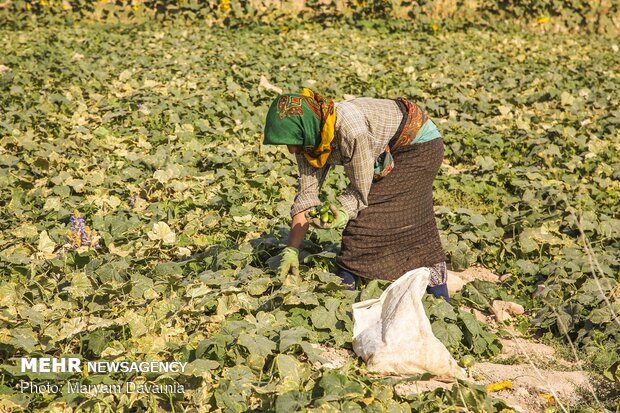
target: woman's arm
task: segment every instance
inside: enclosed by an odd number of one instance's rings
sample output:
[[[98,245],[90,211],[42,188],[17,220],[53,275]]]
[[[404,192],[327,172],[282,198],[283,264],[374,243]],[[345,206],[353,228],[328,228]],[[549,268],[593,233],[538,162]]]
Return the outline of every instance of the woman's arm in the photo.
[[[291,209],[291,229],[288,239],[288,245],[297,249],[304,239],[309,227],[309,224],[305,216],[305,211],[320,205],[319,194],[321,187],[330,168],[328,164],[321,168],[316,168],[310,165],[302,154],[296,154],[299,172],[298,191]]]
[[[344,102],[338,108],[337,116],[339,137],[340,135],[339,146],[342,164],[350,182],[345,191],[336,198],[347,213],[350,219],[355,219],[360,211],[368,206],[368,196],[373,179],[375,158],[373,154],[373,145],[378,139],[374,137],[369,129],[368,120],[358,107],[350,102]]]
[[[374,173],[374,161],[371,143],[374,139],[368,131],[354,136],[348,136],[342,142],[341,152],[348,161],[344,165],[345,174],[349,177],[350,182],[346,189],[337,199],[348,214],[350,219],[354,219],[360,211],[368,206],[368,196],[372,182]]]
[[[293,218],[300,213],[317,206],[321,204],[319,197],[320,190],[330,168],[330,165],[326,165],[322,168],[316,168],[310,165],[303,154],[296,154],[295,156],[297,161],[299,174],[298,183],[298,191],[292,206],[290,216]]]
[[[300,244],[304,239],[309,227],[309,225],[304,212],[306,211],[302,211],[294,216],[291,223],[291,231],[290,231],[287,244],[292,247],[299,248]]]

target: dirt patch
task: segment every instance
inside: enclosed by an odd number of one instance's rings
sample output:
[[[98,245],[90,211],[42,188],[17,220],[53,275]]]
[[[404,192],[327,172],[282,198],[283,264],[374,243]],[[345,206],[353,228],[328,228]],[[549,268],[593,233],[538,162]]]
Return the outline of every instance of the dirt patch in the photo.
[[[541,369],[529,363],[509,365],[490,363],[478,363],[471,370],[472,381],[478,384],[485,385],[507,381],[512,382],[512,388],[492,393],[492,396],[503,400],[509,405],[518,411],[523,413],[542,412],[549,404],[549,399],[552,398],[567,409],[578,407],[579,399],[577,389],[586,389],[590,388],[589,380],[586,371],[558,371]],[[402,396],[416,394],[434,390],[438,388],[451,389],[454,383],[444,382],[435,380],[400,383],[394,387],[396,394]]]
[[[434,390],[438,388],[451,389],[454,383],[448,383],[435,380],[430,380],[426,381],[417,381],[402,383],[400,383],[394,386],[394,390],[397,395],[402,396],[422,393],[428,391]]]
[[[487,268],[480,266],[473,266],[462,271],[457,271],[459,272],[448,270],[448,279],[450,276],[454,276],[458,277],[466,283],[471,282],[478,279],[495,283],[499,283],[500,277]]]
[[[312,347],[318,350],[320,356],[327,361],[323,363],[317,362],[312,365],[316,368],[325,368],[332,369],[339,368],[343,366],[349,361],[358,357],[354,353],[342,348],[336,348],[320,344],[312,343]]]
[[[534,362],[543,362],[548,363],[557,360],[554,349],[547,345],[531,341],[517,337],[509,339],[502,339],[500,340],[503,346],[502,351],[499,357],[504,359],[516,357],[521,358],[524,360],[531,360]]]
[[[475,382],[485,385],[510,380],[513,388],[493,393],[493,396],[502,399],[517,410],[525,413],[534,412],[541,412],[547,407],[549,402],[542,394],[554,396],[565,408],[575,407],[578,402],[577,388],[588,389],[590,386],[587,372],[577,369],[577,363],[571,362],[558,357],[554,348],[545,344],[536,342],[532,339],[521,337],[519,332],[510,325],[501,325],[502,329],[511,333],[511,338],[501,338],[502,351],[497,357],[498,363],[478,363],[472,369],[471,373]],[[477,320],[486,323],[491,330],[497,331],[499,327],[495,316],[474,310]],[[499,364],[503,361],[514,364]]]
[[[492,393],[494,397],[501,399],[518,411],[525,413],[542,412],[549,404],[549,399],[554,399],[566,409],[578,407],[579,399],[578,389],[592,389],[587,372],[578,369],[579,363],[565,360],[557,355],[554,348],[524,337],[511,324],[497,323],[496,315],[464,307],[463,311],[472,311],[478,320],[484,323],[493,331],[502,330],[510,334],[510,338],[500,339],[503,347],[500,355],[495,359],[496,363],[485,362],[475,364],[470,373],[470,380],[481,385],[486,385],[511,380],[512,388]],[[318,344],[312,345],[327,362],[314,364],[316,368],[338,368],[358,358],[353,352]],[[439,388],[451,389],[455,382],[437,380],[409,381],[394,385],[395,393],[401,396],[421,393]],[[500,282],[500,277],[484,267],[476,266],[461,272],[450,272],[449,277],[458,278],[458,283],[463,285],[477,279],[496,283]]]
[[[448,276],[447,281],[449,293],[453,294],[459,291],[468,283],[478,279],[480,280],[487,281],[494,283],[500,283],[500,277],[485,267],[479,266],[474,266],[461,271],[456,271],[448,270]]]
[[[586,389],[590,387],[588,376],[585,371],[560,371],[540,369],[531,364],[523,364],[507,365],[491,363],[478,363],[473,367],[472,372],[476,382],[484,385],[510,380],[513,388],[494,393],[494,396],[503,399],[507,403],[523,412],[540,412],[546,407],[548,402],[541,394],[551,395],[566,408],[575,407],[578,402],[577,388]]]

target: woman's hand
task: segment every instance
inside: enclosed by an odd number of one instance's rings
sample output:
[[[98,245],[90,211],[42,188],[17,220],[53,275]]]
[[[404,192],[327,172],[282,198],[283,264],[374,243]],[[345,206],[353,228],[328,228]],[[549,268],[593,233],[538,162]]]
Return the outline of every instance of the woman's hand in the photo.
[[[333,205],[329,205],[329,211],[333,217],[333,220],[325,215],[325,217],[319,212],[309,213],[311,217],[305,216],[310,225],[322,229],[340,229],[345,228],[349,220],[349,216],[345,209],[341,206],[337,206],[332,204]],[[325,205],[323,208],[327,208]],[[325,211],[324,214],[328,214]]]
[[[281,258],[280,265],[278,269],[280,276],[286,276],[289,272],[295,275],[299,275],[299,262],[298,249],[290,246],[285,248],[281,254]]]
[[[288,246],[282,251],[280,264],[278,271],[281,276],[284,276],[290,273],[297,275],[299,274],[299,262],[298,249],[305,236],[309,226],[303,211],[295,215],[292,220],[291,227],[288,239]]]
[[[347,224],[349,220],[349,216],[345,209],[341,206],[340,205],[337,209],[337,213],[335,215],[334,221],[331,227],[329,228],[335,228],[340,229],[346,227]]]

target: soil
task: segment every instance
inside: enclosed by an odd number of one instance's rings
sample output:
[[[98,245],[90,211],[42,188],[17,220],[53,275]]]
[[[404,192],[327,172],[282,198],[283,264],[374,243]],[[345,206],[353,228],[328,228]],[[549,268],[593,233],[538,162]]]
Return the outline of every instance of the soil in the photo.
[[[477,279],[491,282],[495,283],[499,282],[500,277],[492,272],[492,271],[481,266],[473,266],[469,268],[462,271],[453,271],[449,270],[448,277],[452,276],[456,276],[465,282],[471,282]]]
[[[520,412],[541,412],[548,404],[548,400],[540,394],[545,394],[547,398],[552,397],[566,408],[577,407],[579,398],[577,392],[577,388],[586,389],[589,385],[589,380],[586,371],[558,371],[539,368],[534,364],[521,364],[505,365],[493,363],[479,363],[474,366],[472,371],[475,381],[481,384],[495,383],[510,380],[513,388],[494,393],[495,397],[500,398]]]
[[[320,363],[318,362],[314,364],[314,368],[326,368],[333,369],[342,367],[348,362],[355,359],[356,357],[355,353],[341,348],[336,348],[320,344],[313,343],[312,345],[315,349],[319,350],[319,355],[327,361],[324,363]]]
[[[475,364],[469,372],[471,380],[479,384],[486,385],[506,381],[512,381],[512,388],[495,392],[493,396],[501,399],[516,410],[524,413],[541,412],[551,403],[555,403],[558,411],[578,407],[579,399],[579,392],[589,392],[593,390],[587,372],[579,369],[579,362],[566,360],[558,356],[552,347],[521,336],[516,330],[506,325],[501,325],[502,330],[509,333],[510,337],[502,339],[503,350],[492,362],[483,362]],[[356,355],[350,351],[322,345],[313,345],[328,362],[321,364],[317,362],[316,368],[338,368],[356,359]],[[400,395],[415,394],[436,389],[440,387],[450,389],[454,383],[435,380],[400,383],[395,386],[395,392]],[[499,283],[499,276],[482,267],[472,267],[464,271],[455,274],[466,283],[478,279]],[[495,331],[499,329],[495,316],[474,310],[476,317]]]
[[[542,412],[549,404],[550,397],[558,405],[568,409],[577,407],[579,402],[578,389],[588,392],[592,390],[587,372],[577,368],[576,363],[558,357],[552,347],[524,338],[513,336],[502,340],[503,348],[501,354],[497,356],[496,362],[485,362],[475,364],[470,372],[470,379],[476,383],[486,385],[507,381],[512,381],[512,388],[496,392],[492,396],[501,399],[516,410],[523,413]],[[451,388],[453,384],[432,380],[424,382],[416,382],[402,383],[394,387],[396,392],[401,395],[418,393],[439,388]]]

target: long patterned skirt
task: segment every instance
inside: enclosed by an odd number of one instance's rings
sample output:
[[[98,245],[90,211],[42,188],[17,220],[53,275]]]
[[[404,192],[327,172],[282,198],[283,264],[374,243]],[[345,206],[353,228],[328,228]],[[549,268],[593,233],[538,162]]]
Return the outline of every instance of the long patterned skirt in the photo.
[[[355,275],[369,279],[395,280],[409,271],[421,267],[442,268],[445,273],[446,256],[442,247],[434,215],[432,192],[433,181],[443,161],[444,145],[443,139],[438,138],[427,142],[403,146],[394,153],[394,169],[382,179],[372,184],[368,198],[369,206],[358,213],[357,218],[349,222],[343,233],[341,253],[337,256],[336,261],[339,267]]]

